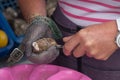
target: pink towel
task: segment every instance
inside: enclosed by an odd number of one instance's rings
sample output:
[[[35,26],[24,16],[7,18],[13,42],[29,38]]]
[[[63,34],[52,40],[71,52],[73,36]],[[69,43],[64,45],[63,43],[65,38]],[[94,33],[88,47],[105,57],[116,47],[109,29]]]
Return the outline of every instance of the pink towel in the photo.
[[[45,64],[43,65],[27,64],[22,64],[18,65],[10,67],[1,68],[0,71],[0,80],[91,80],[90,78],[83,74],[74,70],[66,68],[60,66],[52,65]]]

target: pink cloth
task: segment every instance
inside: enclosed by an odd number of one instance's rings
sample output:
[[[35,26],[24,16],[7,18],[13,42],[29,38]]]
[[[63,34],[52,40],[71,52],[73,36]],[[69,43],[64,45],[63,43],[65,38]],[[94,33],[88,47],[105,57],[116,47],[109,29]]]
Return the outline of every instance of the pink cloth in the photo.
[[[58,66],[52,65],[43,65],[27,64],[19,64],[21,65],[12,66],[14,67],[9,67],[1,68],[0,71],[0,80],[92,80],[89,78],[85,75],[79,72],[66,68]]]

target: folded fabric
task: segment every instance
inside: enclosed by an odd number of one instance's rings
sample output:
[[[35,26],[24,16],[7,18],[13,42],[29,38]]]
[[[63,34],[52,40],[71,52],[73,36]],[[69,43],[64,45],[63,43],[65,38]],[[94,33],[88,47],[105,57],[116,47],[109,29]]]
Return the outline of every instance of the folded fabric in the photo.
[[[45,65],[30,64],[20,64],[15,66],[9,67],[5,67],[0,69],[0,80],[91,80],[90,78],[83,74],[74,70],[59,66],[53,65],[43,64]]]

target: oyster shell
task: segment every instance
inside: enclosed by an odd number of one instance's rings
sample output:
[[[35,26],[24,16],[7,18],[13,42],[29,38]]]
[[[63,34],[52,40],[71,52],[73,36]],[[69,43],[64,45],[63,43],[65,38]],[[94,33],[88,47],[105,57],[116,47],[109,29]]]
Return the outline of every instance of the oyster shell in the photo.
[[[45,51],[52,46],[56,46],[57,44],[55,40],[51,38],[43,38],[41,39],[40,39],[32,43],[33,51],[35,53],[40,53],[44,51]]]

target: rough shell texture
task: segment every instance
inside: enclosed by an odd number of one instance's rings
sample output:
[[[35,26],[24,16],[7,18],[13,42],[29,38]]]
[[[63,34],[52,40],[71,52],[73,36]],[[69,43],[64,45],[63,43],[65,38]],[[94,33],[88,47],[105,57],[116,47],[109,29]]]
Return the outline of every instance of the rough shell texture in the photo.
[[[57,45],[56,41],[54,39],[50,38],[43,38],[38,40],[34,42],[33,41],[32,47],[33,45],[33,52],[38,53],[42,53],[40,52],[45,51],[52,46],[53,46]]]
[[[17,65],[12,67],[8,67],[2,68],[0,70],[0,80],[92,80],[89,78],[85,75],[79,72],[66,68],[58,66],[52,65],[43,65],[27,64],[20,64],[22,65]]]

